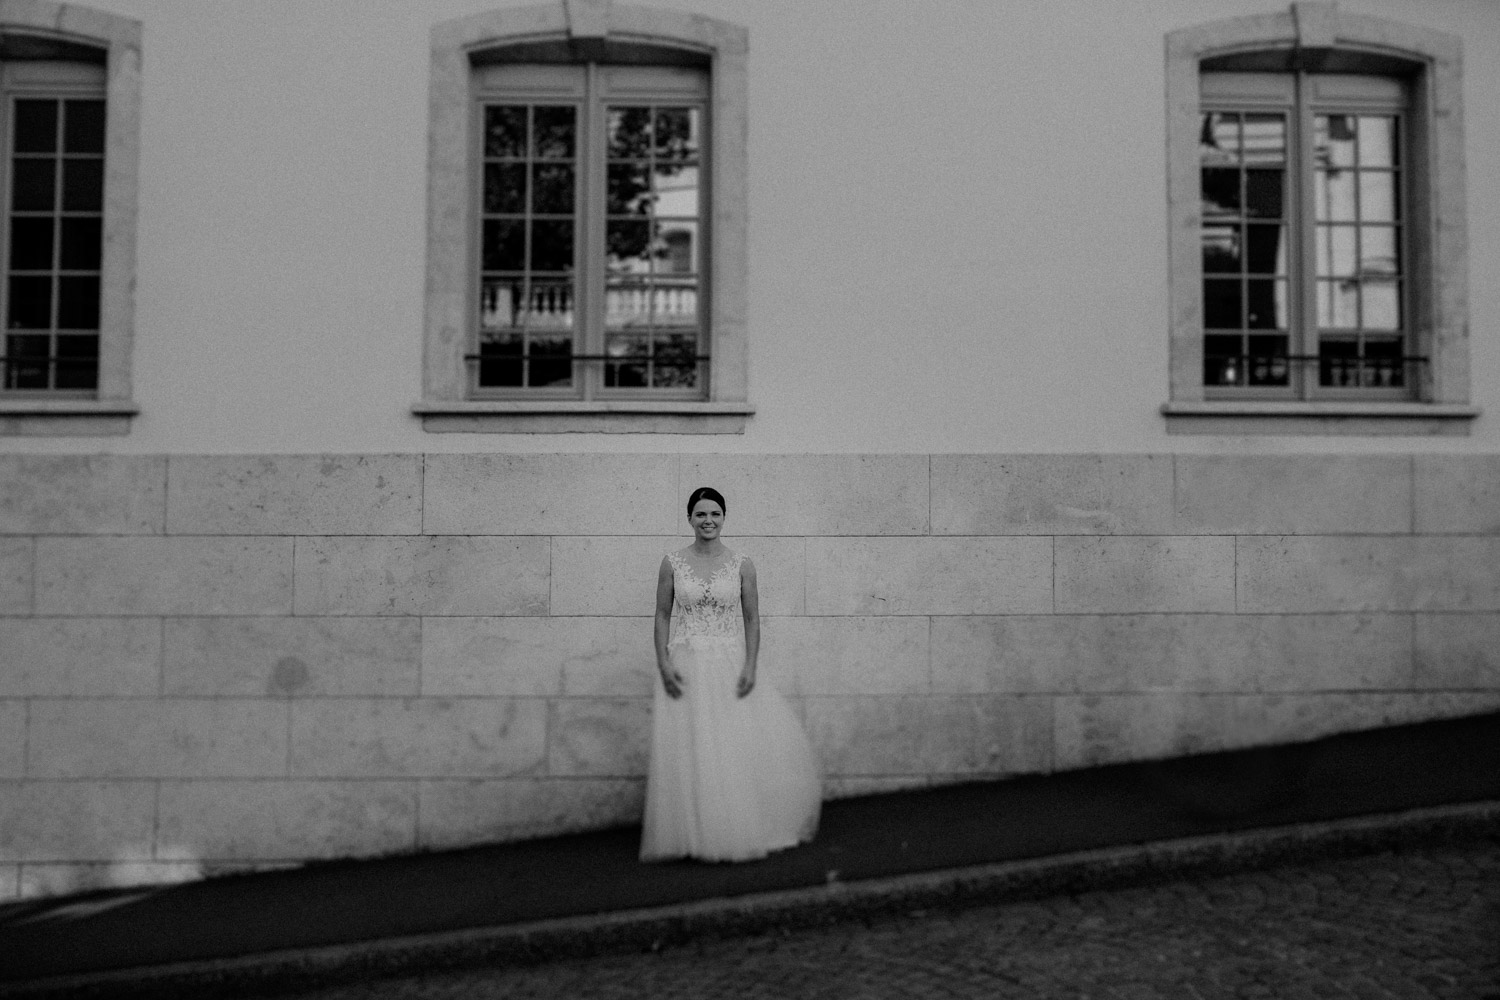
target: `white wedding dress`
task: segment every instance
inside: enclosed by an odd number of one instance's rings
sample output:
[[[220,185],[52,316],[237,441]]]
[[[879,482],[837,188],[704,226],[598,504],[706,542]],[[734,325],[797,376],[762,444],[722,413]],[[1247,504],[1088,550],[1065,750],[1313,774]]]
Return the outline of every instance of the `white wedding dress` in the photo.
[[[737,697],[736,687],[746,656],[740,573],[744,554],[733,553],[705,581],[675,552],[667,556],[673,570],[674,604],[668,650],[671,664],[683,678],[682,697],[673,699],[658,680],[653,707],[650,761],[640,857],[646,862],[687,856],[716,861],[751,860],[813,838],[817,828],[822,790],[815,756],[799,722],[783,696],[761,676],[747,696]]]

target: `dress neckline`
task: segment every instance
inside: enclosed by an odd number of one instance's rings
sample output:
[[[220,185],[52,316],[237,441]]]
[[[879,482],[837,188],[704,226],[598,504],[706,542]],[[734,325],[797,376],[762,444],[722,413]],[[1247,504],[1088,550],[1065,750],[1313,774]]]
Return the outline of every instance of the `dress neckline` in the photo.
[[[705,584],[709,584],[723,573],[735,566],[741,558],[741,553],[731,550],[726,546],[725,550],[728,554],[726,559],[714,566],[712,572],[705,576],[699,572],[680,551],[673,551],[670,555],[674,562],[678,563],[685,573],[692,576]]]

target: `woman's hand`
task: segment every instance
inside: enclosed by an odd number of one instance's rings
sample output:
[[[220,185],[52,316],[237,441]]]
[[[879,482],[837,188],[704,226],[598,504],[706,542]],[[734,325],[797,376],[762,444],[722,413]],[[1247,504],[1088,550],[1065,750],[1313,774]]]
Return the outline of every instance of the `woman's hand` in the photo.
[[[684,682],[682,675],[671,666],[660,668],[660,672],[664,688],[667,694],[674,699],[680,698],[683,692]]]
[[[737,688],[737,693],[738,697],[742,698],[746,696],[753,690],[755,683],[755,674],[753,670],[748,670],[742,672],[738,679]]]

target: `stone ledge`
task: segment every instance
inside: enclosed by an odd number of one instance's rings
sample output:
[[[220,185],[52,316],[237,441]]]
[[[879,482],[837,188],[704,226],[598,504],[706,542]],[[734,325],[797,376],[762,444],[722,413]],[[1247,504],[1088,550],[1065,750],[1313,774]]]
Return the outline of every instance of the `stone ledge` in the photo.
[[[131,420],[141,412],[139,407],[127,401],[113,401],[89,399],[10,399],[0,399],[0,436],[88,436],[121,435],[129,433]]]
[[[568,400],[545,401],[473,400],[469,401],[425,401],[412,405],[412,412],[422,420],[424,431],[439,433],[657,433],[684,434],[741,434],[755,410],[749,403],[734,402],[627,400],[588,401]]]
[[[1216,400],[1163,403],[1161,409],[1169,434],[1214,434],[1218,435],[1269,434],[1469,435],[1472,421],[1482,414],[1480,407],[1464,404],[1352,401],[1316,401]]]

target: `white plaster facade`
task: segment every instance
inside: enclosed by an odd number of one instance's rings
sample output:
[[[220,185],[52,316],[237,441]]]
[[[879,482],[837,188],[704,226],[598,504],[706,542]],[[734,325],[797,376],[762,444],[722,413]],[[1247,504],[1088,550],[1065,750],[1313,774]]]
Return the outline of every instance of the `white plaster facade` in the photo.
[[[1470,403],[1482,411],[1461,436],[1168,434],[1170,337],[1164,38],[1192,25],[1283,8],[1244,0],[1048,4],[679,0],[674,7],[748,28],[748,210],[745,344],[751,416],[738,435],[425,433],[422,419],[432,28],[494,9],[485,0],[184,4],[171,0],[97,0],[94,7],[140,21],[142,62],[132,419],[128,435],[0,437],[0,896],[483,841],[630,821],[638,815],[651,671],[649,614],[656,560],[678,540],[686,493],[711,482],[729,497],[728,540],[755,556],[762,580],[767,674],[801,709],[836,795],[1263,743],[1500,706],[1500,351],[1500,291],[1500,135],[1500,76],[1500,9],[1485,1],[1345,0],[1339,8],[1463,38]]]

